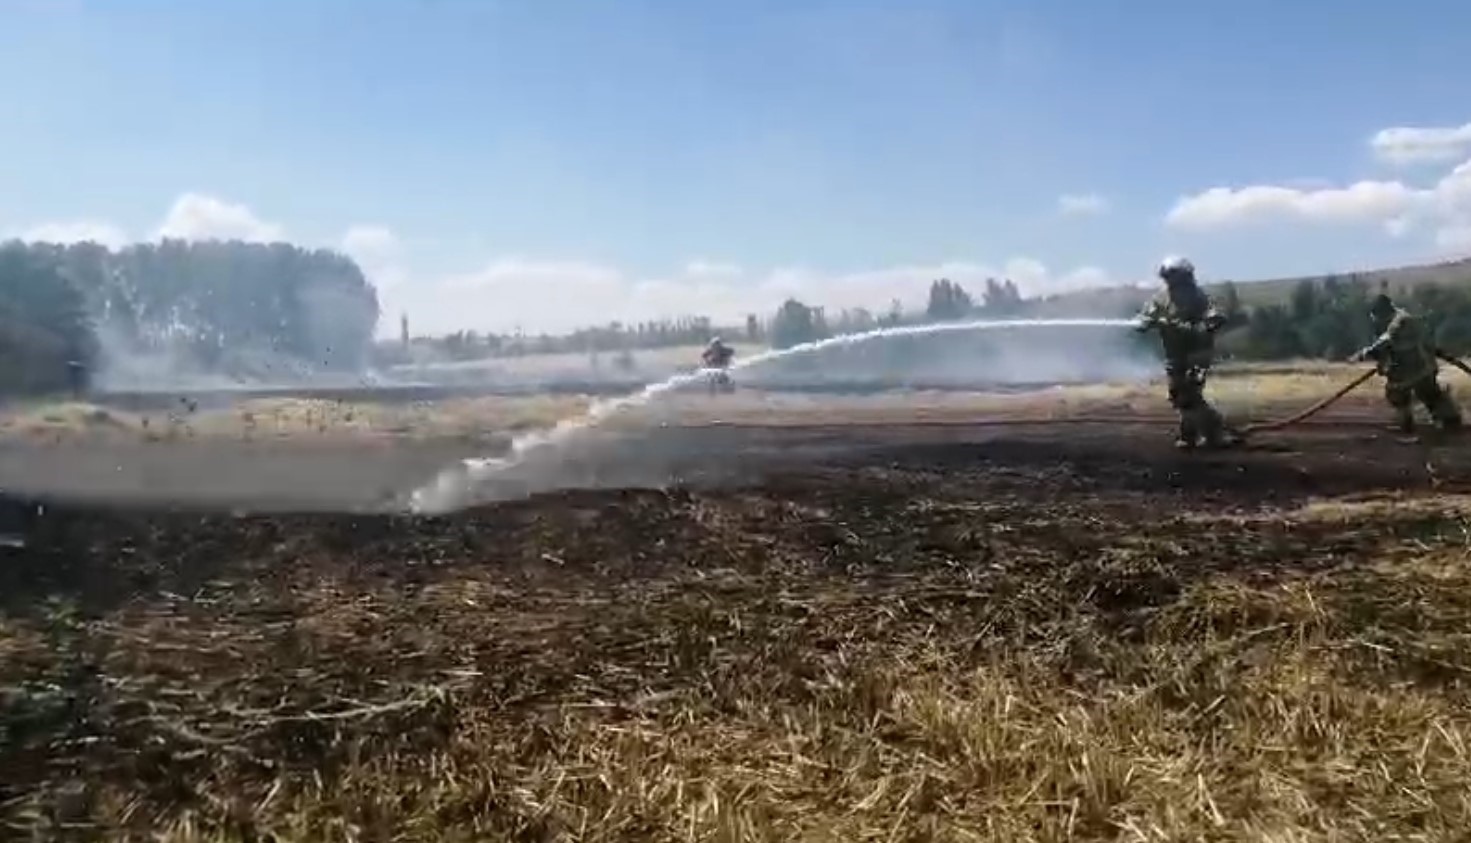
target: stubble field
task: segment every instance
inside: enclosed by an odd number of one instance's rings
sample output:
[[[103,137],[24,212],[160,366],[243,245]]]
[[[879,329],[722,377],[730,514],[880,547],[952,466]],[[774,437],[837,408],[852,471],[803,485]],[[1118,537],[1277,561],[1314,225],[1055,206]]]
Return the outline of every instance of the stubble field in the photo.
[[[1459,839],[1471,825],[1471,574],[1471,476],[1466,441],[1429,435],[1409,443],[1380,432],[1372,394],[1237,451],[1181,454],[1172,449],[1165,407],[1151,391],[1125,387],[969,401],[940,396],[781,402],[680,402],[656,416],[621,420],[579,474],[591,489],[552,491],[430,518],[302,504],[240,515],[105,498],[25,510],[25,546],[0,550],[0,817],[11,839],[314,840],[1168,840]],[[508,429],[483,421],[470,436],[310,432],[244,441],[239,429],[145,442],[126,418],[120,431],[15,434],[6,452],[105,453],[120,464],[140,453],[183,453],[199,467],[213,454],[256,492],[281,479],[250,475],[277,453],[413,454],[413,467],[358,469],[361,487],[432,470],[449,455],[501,448]],[[1277,416],[1343,379],[1339,373],[1254,374],[1237,411]]]

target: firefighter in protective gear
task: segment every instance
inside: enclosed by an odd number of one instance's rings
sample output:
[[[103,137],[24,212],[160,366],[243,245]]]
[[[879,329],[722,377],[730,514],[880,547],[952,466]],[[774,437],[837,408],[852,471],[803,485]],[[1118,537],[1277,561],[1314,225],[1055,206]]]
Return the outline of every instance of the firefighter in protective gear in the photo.
[[[1438,381],[1439,367],[1435,347],[1427,329],[1418,318],[1394,304],[1389,295],[1381,292],[1372,302],[1369,315],[1378,338],[1353,356],[1354,361],[1374,360],[1378,371],[1385,379],[1385,398],[1393,409],[1395,428],[1406,433],[1413,433],[1415,428],[1413,402],[1417,399],[1424,405],[1431,416],[1445,430],[1458,430],[1462,425],[1461,412],[1447,391]]]
[[[720,336],[713,337],[702,354],[702,361],[704,365],[710,368],[724,369],[728,368],[734,356],[734,350],[725,344]]]
[[[1188,259],[1170,256],[1159,265],[1158,274],[1166,287],[1147,304],[1138,317],[1137,332],[1158,332],[1163,347],[1170,403],[1179,415],[1178,447],[1192,449],[1202,442],[1215,448],[1232,444],[1237,438],[1227,427],[1220,413],[1204,396],[1206,378],[1214,360],[1214,333],[1226,324],[1226,317],[1218,311],[1196,280],[1194,267]]]
[[[724,343],[720,336],[713,337],[702,354],[702,362],[705,367],[714,370],[711,382],[711,391],[731,391],[734,387],[728,372],[735,353],[733,349]]]

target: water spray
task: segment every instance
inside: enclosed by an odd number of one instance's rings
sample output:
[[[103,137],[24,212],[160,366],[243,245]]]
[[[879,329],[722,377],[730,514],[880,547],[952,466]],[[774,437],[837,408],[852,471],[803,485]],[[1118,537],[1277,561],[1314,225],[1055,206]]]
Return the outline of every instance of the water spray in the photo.
[[[432,482],[412,493],[408,506],[413,512],[423,514],[443,513],[461,506],[476,486],[496,475],[522,463],[533,452],[561,446],[582,432],[594,427],[621,411],[644,406],[659,398],[710,377],[714,370],[702,368],[649,385],[631,395],[594,402],[582,416],[562,420],[552,427],[519,435],[512,440],[506,455],[496,458],[471,458],[443,472]],[[891,327],[827,338],[780,349],[773,349],[737,361],[727,371],[739,371],[801,355],[887,338],[1014,328],[1074,327],[1132,327],[1137,323],[1127,319],[1015,319],[1011,320],[980,320]]]

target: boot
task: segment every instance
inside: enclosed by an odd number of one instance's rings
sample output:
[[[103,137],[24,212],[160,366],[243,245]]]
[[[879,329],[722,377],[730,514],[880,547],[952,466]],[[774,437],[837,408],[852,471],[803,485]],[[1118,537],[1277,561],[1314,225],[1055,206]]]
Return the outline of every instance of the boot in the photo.
[[[1235,444],[1236,440],[1232,432],[1228,429],[1222,416],[1214,407],[1206,406],[1199,411],[1202,421],[1201,427],[1204,432],[1205,441],[1208,446],[1214,448],[1224,448]]]
[[[1405,435],[1414,435],[1416,427],[1413,412],[1411,408],[1395,408],[1394,420],[1390,430]]]
[[[1447,399],[1443,399],[1437,410],[1436,417],[1441,429],[1447,432],[1457,432],[1463,428],[1463,420],[1458,408]]]
[[[1240,431],[1227,427],[1223,427],[1215,436],[1208,439],[1207,443],[1210,447],[1221,449],[1231,448],[1240,445],[1245,441],[1245,437]]]
[[[1435,410],[1435,415],[1442,429],[1448,432],[1460,431],[1463,427],[1463,419],[1459,408],[1451,397],[1447,388],[1442,387],[1442,391]]]
[[[1198,445],[1199,435],[1196,424],[1189,411],[1182,411],[1180,420],[1177,439],[1175,441],[1175,447],[1181,450],[1192,450]]]

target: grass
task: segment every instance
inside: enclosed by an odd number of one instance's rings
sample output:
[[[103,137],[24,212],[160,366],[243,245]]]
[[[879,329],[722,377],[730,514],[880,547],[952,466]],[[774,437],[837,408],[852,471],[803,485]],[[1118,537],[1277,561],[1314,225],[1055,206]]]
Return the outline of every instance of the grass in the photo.
[[[178,407],[174,412],[143,415],[76,402],[22,405],[0,412],[0,438],[57,443],[76,438],[123,438],[146,442],[166,442],[182,438],[288,440],[393,440],[414,441],[494,437],[542,427],[582,414],[595,399],[586,395],[536,395],[466,398],[398,404],[274,398],[249,400],[224,409]],[[1065,386],[1027,394],[912,390],[847,396],[739,392],[713,401],[703,393],[665,397],[656,406],[624,414],[613,422],[640,425],[664,423],[697,424],[717,420],[732,423],[836,421],[878,423],[915,418],[959,421],[989,415],[1038,415],[1116,413],[1168,414],[1162,382]],[[1229,411],[1251,415],[1280,414],[1309,404],[1330,393],[1364,370],[1361,365],[1295,360],[1284,364],[1228,364],[1218,368],[1207,393]],[[1357,391],[1349,405],[1378,405],[1377,380]],[[1465,391],[1467,377],[1462,373],[1443,366],[1443,382]]]
[[[1416,493],[1260,507],[1260,497],[1175,499],[1165,488],[1135,493],[1039,466],[982,467],[963,461],[942,473],[924,464],[873,467],[718,494],[590,493],[499,507],[454,519],[136,519],[82,513],[56,528],[51,554],[12,565],[0,635],[5,733],[0,743],[0,812],[17,835],[87,835],[168,841],[321,840],[629,840],[700,841],[1461,839],[1471,824],[1471,542],[1463,500]]]
[[[76,402],[31,403],[0,410],[0,439],[58,443],[75,438],[115,438],[160,443],[186,438],[215,438],[316,441],[396,440],[411,441],[493,438],[551,426],[585,412],[594,396],[538,396],[470,397],[395,405],[386,403],[291,399],[254,399],[223,409],[191,408],[183,403],[170,412],[143,415]],[[1035,393],[1015,394],[917,390],[855,396],[805,396],[788,393],[739,393],[713,401],[703,394],[667,397],[651,408],[622,413],[612,424],[703,424],[713,421],[759,424],[814,421],[885,422],[914,418],[959,421],[991,415],[1067,415],[1071,413],[1169,413],[1162,382],[1068,385]],[[1228,363],[1219,367],[1207,389],[1209,396],[1234,415],[1280,415],[1312,404],[1364,371],[1364,366],[1311,360],[1282,363]],[[1360,389],[1346,406],[1376,406],[1381,402],[1377,380]],[[1467,392],[1468,376],[1443,365],[1443,383]]]

